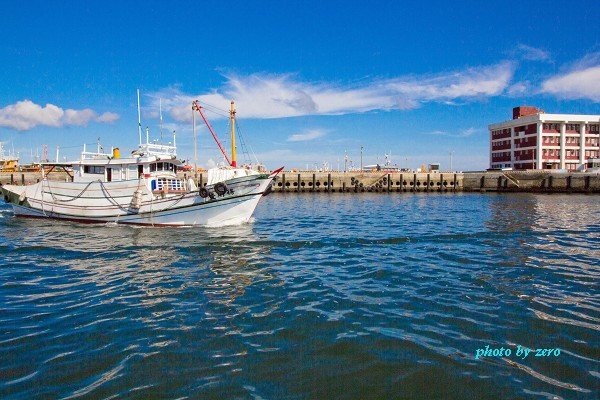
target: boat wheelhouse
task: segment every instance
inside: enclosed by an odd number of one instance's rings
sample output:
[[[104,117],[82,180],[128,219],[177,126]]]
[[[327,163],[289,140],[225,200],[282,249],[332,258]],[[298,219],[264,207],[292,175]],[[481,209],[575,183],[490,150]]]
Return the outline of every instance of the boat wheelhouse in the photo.
[[[120,148],[112,148],[110,153],[103,153],[99,144],[97,152],[88,152],[85,145],[79,161],[68,163],[48,163],[44,165],[72,167],[72,182],[91,182],[100,180],[104,182],[115,182],[133,180],[137,180],[141,178],[146,178],[149,189],[153,192],[167,190],[174,192],[181,192],[194,187],[187,187],[185,182],[177,178],[177,168],[183,164],[181,160],[177,159],[176,146],[147,143],[142,145],[136,150],[122,158]]]

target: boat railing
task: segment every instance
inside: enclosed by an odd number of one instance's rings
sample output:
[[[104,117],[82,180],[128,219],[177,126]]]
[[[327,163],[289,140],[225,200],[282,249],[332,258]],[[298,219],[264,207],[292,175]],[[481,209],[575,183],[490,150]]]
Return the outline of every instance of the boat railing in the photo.
[[[185,184],[182,180],[178,179],[158,178],[156,181],[156,188],[153,188],[153,191],[157,191],[162,192],[162,191],[175,192],[186,192]]]
[[[106,159],[110,159],[113,155],[114,154],[108,153],[93,152],[83,151],[81,154],[81,160],[89,160]]]
[[[166,145],[151,143],[147,143],[139,146],[140,150],[146,154],[151,155],[161,156],[168,155],[166,156],[176,157],[177,150],[176,146]]]

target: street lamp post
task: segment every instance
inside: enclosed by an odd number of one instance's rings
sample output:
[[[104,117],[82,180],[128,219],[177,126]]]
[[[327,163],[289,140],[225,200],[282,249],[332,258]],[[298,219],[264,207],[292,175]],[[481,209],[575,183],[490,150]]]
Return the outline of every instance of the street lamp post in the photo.
[[[347,172],[348,157],[346,152],[345,150],[344,163],[344,172]]]
[[[362,173],[363,169],[363,146],[361,146],[360,159],[360,170]]]
[[[453,169],[453,153],[455,152],[451,151],[449,152],[450,158],[450,170],[452,173]]]

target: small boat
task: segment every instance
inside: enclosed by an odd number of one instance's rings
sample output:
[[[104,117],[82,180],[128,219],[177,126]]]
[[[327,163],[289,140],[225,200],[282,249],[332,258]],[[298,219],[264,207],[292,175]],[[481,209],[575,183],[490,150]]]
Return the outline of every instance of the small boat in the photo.
[[[159,226],[220,226],[244,223],[250,220],[261,197],[269,191],[272,180],[282,168],[270,174],[237,167],[235,157],[235,141],[232,140],[232,158],[228,157],[204,116],[199,102],[194,102],[193,110],[200,112],[228,162],[229,166],[208,169],[208,183],[198,188],[192,178],[179,179],[176,170],[184,163],[177,158],[176,138],[173,132],[173,144],[165,145],[150,142],[146,130],[146,143],[141,144],[141,125],[138,118],[140,141],[139,148],[126,157],[122,157],[118,148],[114,148],[110,153],[103,153],[98,145],[97,152],[87,152],[85,146],[78,161],[69,163],[43,163],[42,180],[36,184],[24,186],[7,185],[0,187],[4,200],[12,205],[15,215],[21,217],[48,218],[86,223],[108,223]],[[71,182],[49,181],[44,173],[60,167],[71,176]],[[232,101],[231,114],[232,121],[235,114]],[[232,122],[232,139],[235,134]]]

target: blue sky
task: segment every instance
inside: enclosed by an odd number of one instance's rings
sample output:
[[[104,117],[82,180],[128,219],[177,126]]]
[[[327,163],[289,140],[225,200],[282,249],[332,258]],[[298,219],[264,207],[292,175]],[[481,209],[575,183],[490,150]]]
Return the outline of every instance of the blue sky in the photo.
[[[523,104],[539,106],[548,112],[600,114],[600,3],[596,1],[510,2],[423,2],[417,5],[394,1],[358,2],[349,1],[169,2],[66,1],[58,3],[32,1],[1,3],[3,21],[0,25],[0,139],[19,152],[25,162],[45,143],[53,156],[57,144],[63,156],[76,157],[82,143],[94,143],[99,136],[104,145],[132,149],[137,145],[136,88],[142,91],[142,126],[149,126],[151,137],[159,137],[159,100],[163,105],[164,133],[176,129],[180,157],[193,157],[190,100],[197,99],[226,110],[232,97],[236,101],[242,137],[266,166],[306,167],[328,162],[335,168],[343,164],[344,152],[358,165],[362,145],[365,164],[383,160],[384,153],[391,153],[392,161],[413,168],[433,161],[448,167],[450,150],[454,153],[454,167],[462,170],[487,168],[489,158],[487,124],[511,118],[511,107]],[[205,127],[200,128],[200,165],[221,161]],[[227,139],[227,121],[218,114],[206,113],[221,137]]]

